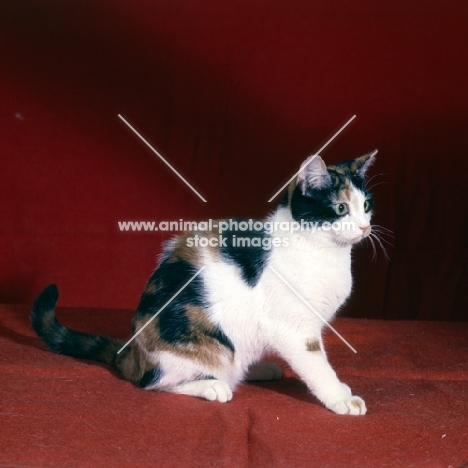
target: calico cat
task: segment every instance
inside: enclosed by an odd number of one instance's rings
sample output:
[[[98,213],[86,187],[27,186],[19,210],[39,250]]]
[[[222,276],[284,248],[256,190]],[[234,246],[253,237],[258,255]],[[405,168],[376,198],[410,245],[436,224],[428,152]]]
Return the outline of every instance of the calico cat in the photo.
[[[285,359],[310,390],[325,407],[338,414],[362,415],[366,413],[365,403],[360,397],[352,395],[350,388],[339,380],[327,359],[321,336],[323,321],[285,285],[285,280],[326,321],[331,320],[350,294],[352,285],[351,252],[353,246],[371,234],[372,197],[366,185],[366,172],[374,159],[374,153],[327,167],[319,156],[310,157],[303,163],[297,176],[290,184],[280,205],[267,219],[277,230],[256,229],[239,232],[233,229],[183,233],[165,243],[159,264],[147,283],[132,322],[133,341],[121,351],[124,343],[112,338],[81,333],[62,326],[56,319],[54,309],[58,299],[58,288],[51,284],[35,300],[31,313],[32,326],[45,344],[54,352],[110,364],[124,377],[144,389],[184,394],[222,402],[231,400],[233,391],[242,380],[272,380],[281,378],[281,370],[276,364],[260,362],[264,354],[273,352]],[[188,241],[196,235],[214,241],[190,247]],[[293,222],[302,223],[301,229],[291,232],[277,228]],[[235,242],[240,237],[259,240],[243,246]],[[333,229],[341,222],[348,229]],[[317,228],[307,230],[304,221]]]

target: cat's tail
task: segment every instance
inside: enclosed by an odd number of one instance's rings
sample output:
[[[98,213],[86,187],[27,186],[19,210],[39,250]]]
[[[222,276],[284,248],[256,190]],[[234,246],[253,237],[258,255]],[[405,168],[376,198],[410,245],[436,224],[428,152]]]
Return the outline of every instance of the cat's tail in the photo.
[[[83,333],[63,326],[56,320],[55,308],[59,295],[58,288],[54,283],[45,288],[39,296],[35,299],[30,316],[32,326],[45,345],[52,351],[56,353],[101,362],[109,365],[116,369],[123,377],[133,381],[130,371],[129,361],[131,357],[131,346],[126,346],[119,355],[118,352],[124,344],[122,341],[105,336],[100,336]]]

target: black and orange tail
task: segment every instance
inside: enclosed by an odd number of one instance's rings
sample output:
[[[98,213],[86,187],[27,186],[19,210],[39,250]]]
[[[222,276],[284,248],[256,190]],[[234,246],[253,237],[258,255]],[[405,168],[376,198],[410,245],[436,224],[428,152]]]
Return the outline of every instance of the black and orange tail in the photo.
[[[125,377],[127,365],[125,361],[129,359],[131,347],[127,346],[120,354],[117,353],[125,343],[113,338],[88,334],[70,329],[60,324],[56,318],[55,309],[59,295],[58,288],[54,283],[45,288],[35,300],[30,315],[32,326],[45,345],[53,352],[78,358],[101,362],[112,366]]]

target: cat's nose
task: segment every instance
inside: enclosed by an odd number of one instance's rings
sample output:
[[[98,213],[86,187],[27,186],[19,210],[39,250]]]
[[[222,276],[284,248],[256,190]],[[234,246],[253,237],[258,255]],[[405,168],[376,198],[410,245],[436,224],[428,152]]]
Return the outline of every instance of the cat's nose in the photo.
[[[359,227],[363,234],[365,236],[369,235],[371,231],[371,226],[369,225],[365,225],[367,226],[361,226]]]

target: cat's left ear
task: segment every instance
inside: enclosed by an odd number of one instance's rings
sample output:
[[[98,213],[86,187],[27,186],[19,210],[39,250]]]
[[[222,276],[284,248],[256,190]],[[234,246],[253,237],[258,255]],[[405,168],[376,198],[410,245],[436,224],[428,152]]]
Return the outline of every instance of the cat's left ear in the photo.
[[[360,177],[365,177],[368,168],[372,165],[375,160],[375,155],[377,154],[377,150],[372,151],[372,152],[357,158],[353,162],[352,168],[352,172],[357,173]]]
[[[319,155],[313,155],[303,162],[297,177],[297,182],[300,187],[303,194],[306,194],[308,188],[317,189],[325,187],[331,183],[331,178],[327,170],[325,163]]]

